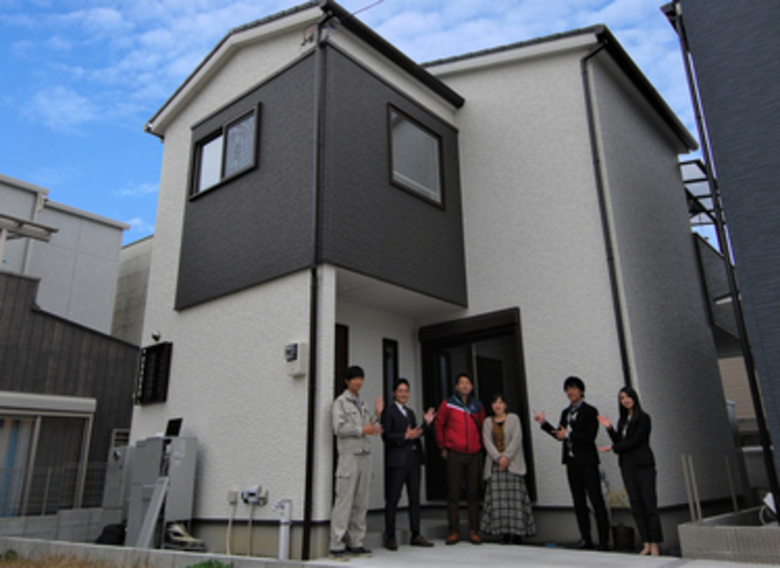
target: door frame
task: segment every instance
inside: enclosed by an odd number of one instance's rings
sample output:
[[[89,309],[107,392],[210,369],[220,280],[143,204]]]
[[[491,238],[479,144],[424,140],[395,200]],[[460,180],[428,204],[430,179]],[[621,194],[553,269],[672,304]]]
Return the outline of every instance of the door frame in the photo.
[[[421,347],[422,361],[424,407],[433,406],[437,408],[441,400],[435,400],[435,368],[432,353],[438,347],[457,342],[471,342],[499,335],[511,335],[515,351],[515,367],[514,372],[517,379],[518,405],[517,409],[523,435],[524,454],[527,466],[525,481],[531,500],[536,502],[537,494],[535,476],[527,384],[525,371],[521,327],[520,309],[516,307],[461,319],[444,322],[422,327],[418,330],[418,338]],[[439,453],[434,441],[430,440],[428,447],[428,456]]]

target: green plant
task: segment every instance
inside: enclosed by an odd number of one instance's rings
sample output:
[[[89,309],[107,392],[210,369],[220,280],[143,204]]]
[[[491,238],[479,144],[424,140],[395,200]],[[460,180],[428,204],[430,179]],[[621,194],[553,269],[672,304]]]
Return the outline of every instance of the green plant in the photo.
[[[186,567],[189,568],[231,568],[233,564],[225,564],[214,559],[210,559],[203,562]]]
[[[16,560],[18,558],[18,554],[13,549],[9,549],[5,551],[0,559],[5,562],[8,562]]]

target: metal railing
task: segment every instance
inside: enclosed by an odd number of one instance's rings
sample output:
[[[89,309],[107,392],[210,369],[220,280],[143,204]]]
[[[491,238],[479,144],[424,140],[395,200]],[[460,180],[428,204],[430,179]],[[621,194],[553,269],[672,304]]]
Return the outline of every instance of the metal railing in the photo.
[[[59,510],[101,507],[106,471],[106,463],[91,463],[87,465],[83,488],[79,492],[79,480],[82,470],[79,464],[72,463],[53,467],[37,467],[31,472],[26,468],[0,468],[0,517],[19,517],[56,514]]]

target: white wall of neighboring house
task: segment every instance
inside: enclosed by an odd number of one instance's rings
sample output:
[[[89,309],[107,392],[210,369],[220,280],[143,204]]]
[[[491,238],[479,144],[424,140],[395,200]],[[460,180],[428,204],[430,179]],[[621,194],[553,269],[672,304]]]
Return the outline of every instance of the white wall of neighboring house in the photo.
[[[42,309],[104,333],[110,334],[122,237],[129,225],[46,199],[48,190],[5,176],[0,176],[0,191],[3,198],[0,212],[40,223],[58,229],[47,242],[18,239],[6,243],[4,269],[40,278],[37,300]]]

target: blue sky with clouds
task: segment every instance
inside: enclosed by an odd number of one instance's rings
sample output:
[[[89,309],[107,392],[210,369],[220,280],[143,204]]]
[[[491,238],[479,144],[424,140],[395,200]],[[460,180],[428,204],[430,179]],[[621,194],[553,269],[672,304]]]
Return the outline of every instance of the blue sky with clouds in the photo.
[[[142,130],[143,125],[229,29],[294,6],[304,0],[0,0],[0,173],[50,189],[50,199],[131,224],[124,241],[129,243],[153,232],[163,144]],[[659,9],[665,0],[384,0],[371,7],[376,0],[342,0],[341,5],[352,13],[367,7],[358,17],[414,60],[423,62],[593,25],[605,23],[694,135],[694,124],[677,37]]]

